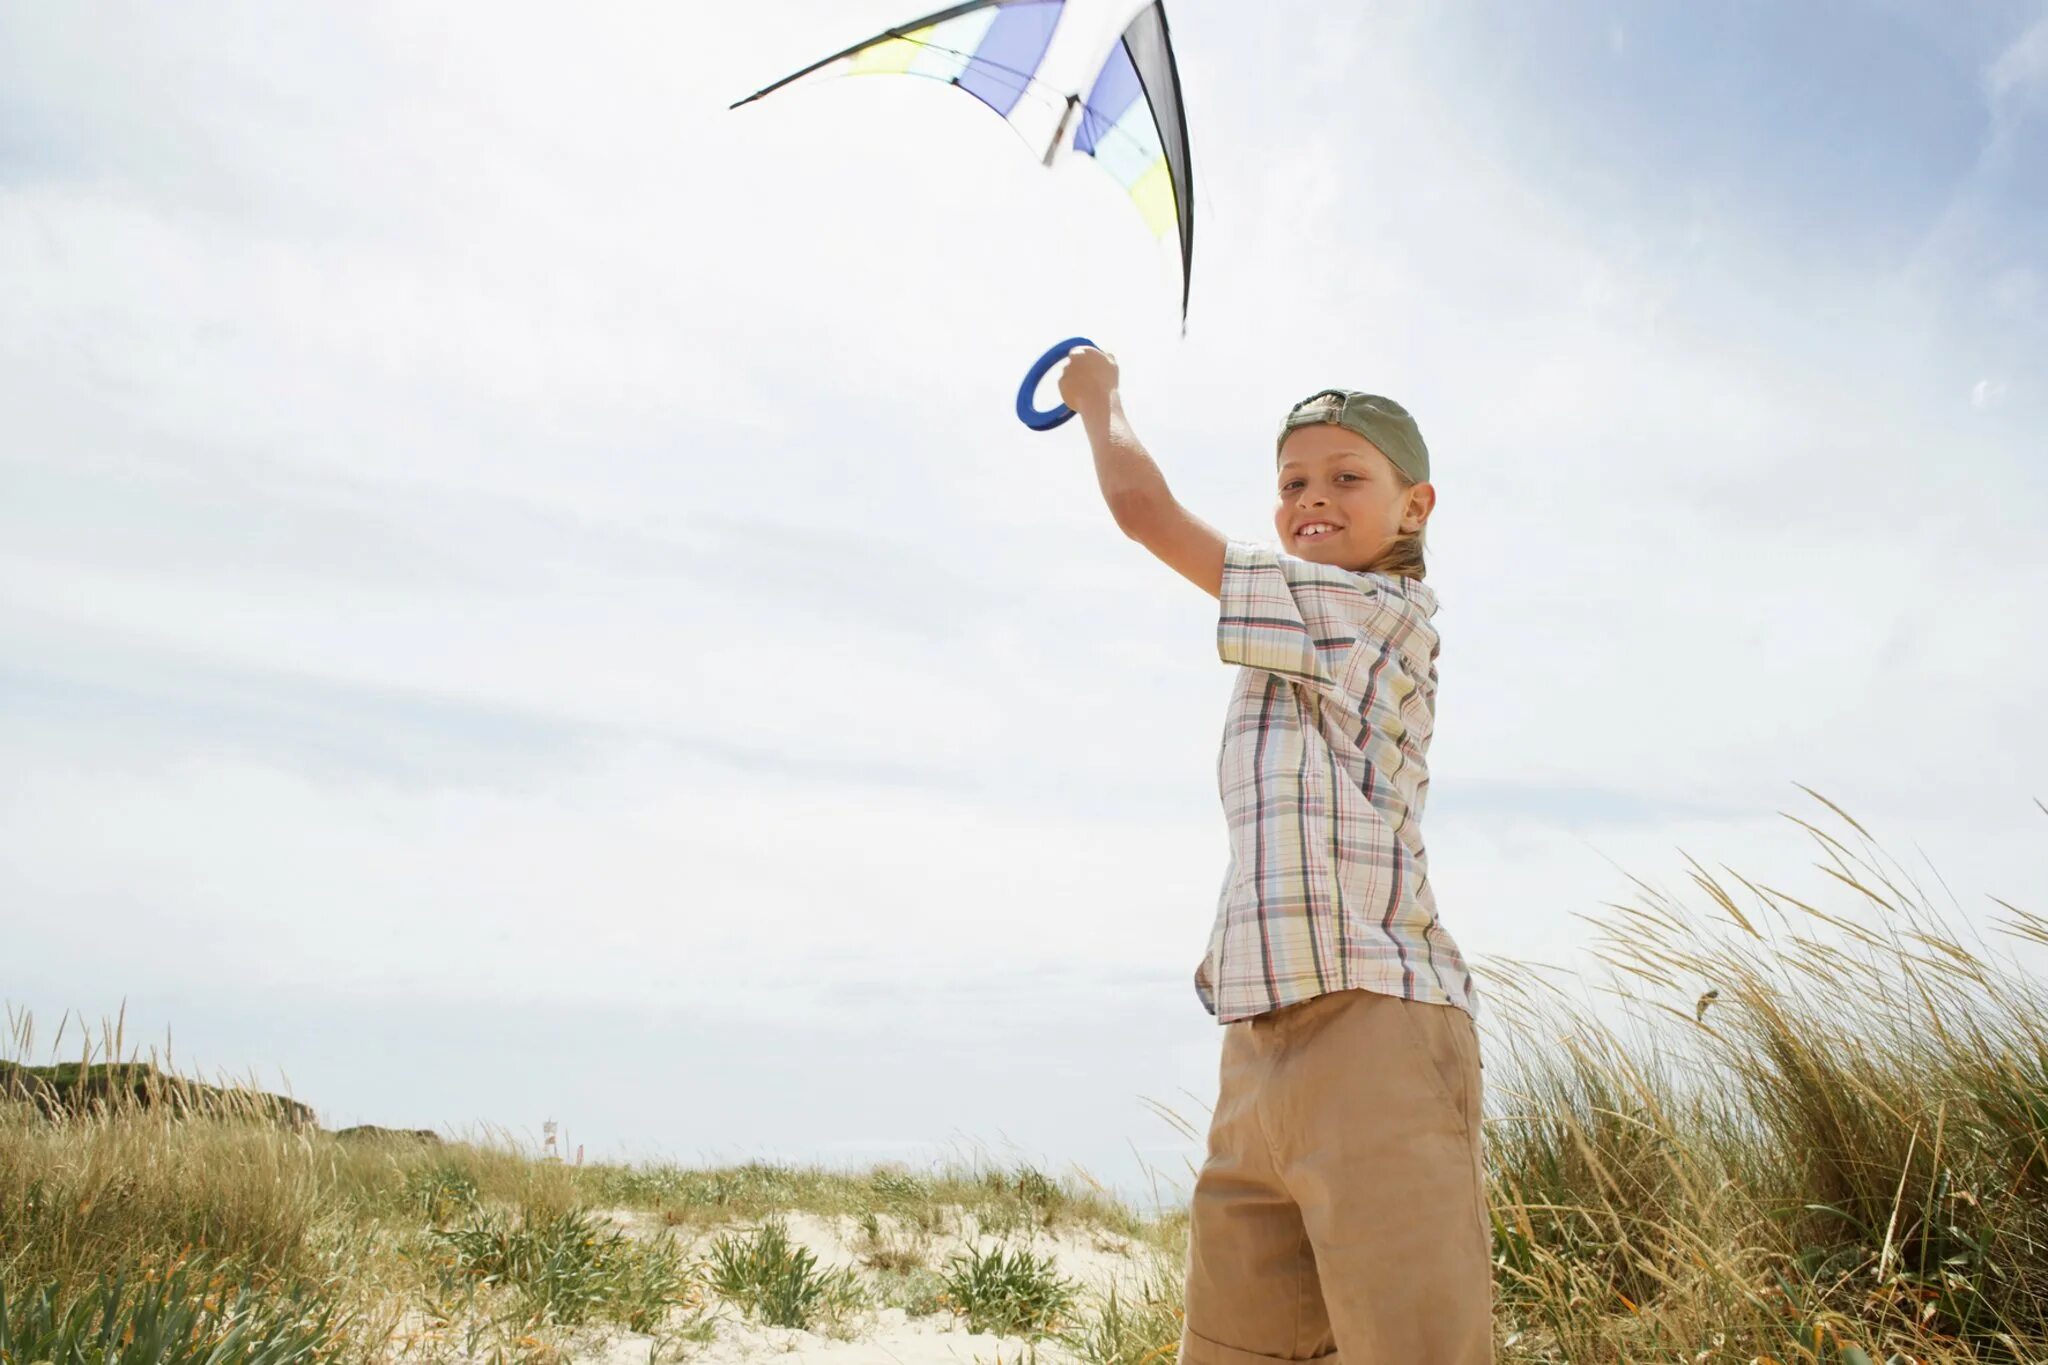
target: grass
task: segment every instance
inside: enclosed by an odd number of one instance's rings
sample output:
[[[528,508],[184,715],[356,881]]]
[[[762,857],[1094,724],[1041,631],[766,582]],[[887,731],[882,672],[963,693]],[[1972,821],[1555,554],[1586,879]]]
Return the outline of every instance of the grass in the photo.
[[[1176,1354],[1183,1321],[1183,1288],[1179,1258],[1161,1258],[1135,1284],[1111,1285],[1096,1301],[1091,1312],[1056,1334],[1056,1339],[1077,1357],[1094,1365],[1154,1365]]]
[[[855,1248],[861,1264],[871,1271],[904,1275],[926,1268],[931,1256],[933,1230],[902,1222],[892,1217],[868,1209],[857,1218],[859,1233]]]
[[[1581,983],[1538,964],[1487,964],[1484,1034],[1499,1359],[1504,1362],[1885,1363],[2048,1361],[2048,1000],[2041,985],[1962,933],[1852,819],[1830,809],[1805,825],[1829,892],[1803,895],[1688,859],[1684,898],[1641,885],[1634,900],[1589,911],[1587,931],[1610,975],[1596,1010]],[[1171,1365],[1179,1332],[1185,1214],[1144,1219],[1100,1190],[1028,1168],[836,1171],[760,1163],[711,1170],[548,1163],[491,1134],[470,1142],[351,1140],[278,1118],[277,1098],[231,1083],[180,1091],[205,1103],[148,1103],[129,1084],[180,1085],[166,1063],[124,1056],[117,1022],[44,1075],[106,1079],[85,1106],[0,1098],[0,1361],[521,1361],[553,1365],[603,1331],[649,1334],[658,1362],[687,1357],[734,1319],[804,1318],[814,1329],[858,1336],[867,1312],[886,1305],[1022,1335],[1090,1365]],[[1127,1277],[1114,1291],[1073,1290],[1038,1253],[1047,1232],[1133,1249]],[[803,1214],[845,1230],[851,1264],[822,1264],[788,1229]],[[2013,942],[2048,947],[2048,917],[1999,902],[1995,931]],[[14,1014],[0,1051],[25,1065],[37,1051],[32,1021]],[[637,1211],[629,1231],[609,1211]]]
[[[90,1362],[135,1362],[139,1365],[295,1365],[336,1353],[344,1329],[333,1306],[299,1295],[279,1296],[250,1281],[231,1287],[223,1277],[181,1266],[167,1275],[97,1281],[78,1289],[55,1282],[11,1299],[0,1283],[0,1361],[80,1365]]]
[[[721,1296],[772,1326],[803,1328],[842,1325],[849,1314],[867,1305],[867,1297],[858,1278],[847,1268],[820,1271],[813,1251],[790,1242],[785,1221],[773,1217],[748,1234],[722,1236],[713,1244],[708,1275]]]
[[[1830,808],[1830,826],[1802,820],[1835,892],[1826,905],[1687,860],[1699,911],[1651,888],[1593,920],[1595,939],[1631,1024],[1599,1024],[1545,971],[1523,967],[1494,979],[1487,1052],[1498,1293],[1513,1358],[1565,1360],[1797,1360],[2020,1361],[2048,1359],[2048,1103],[2048,1004],[2040,982],[1965,944],[1928,895],[1849,818]],[[2048,944],[2048,920],[2004,903],[2001,931],[2020,941]]]
[[[1039,1338],[1063,1326],[1078,1297],[1079,1285],[1059,1274],[1052,1259],[1021,1248],[996,1247],[970,1250],[951,1258],[943,1286],[948,1302],[966,1318],[971,1331]]]
[[[647,1333],[666,1320],[670,1307],[693,1307],[702,1304],[697,1273],[669,1235],[642,1243],[586,1211],[511,1214],[477,1207],[457,1227],[437,1229],[435,1235],[459,1271],[485,1285],[503,1285],[515,1290],[531,1324],[576,1326],[598,1319],[615,1322],[634,1332]]]

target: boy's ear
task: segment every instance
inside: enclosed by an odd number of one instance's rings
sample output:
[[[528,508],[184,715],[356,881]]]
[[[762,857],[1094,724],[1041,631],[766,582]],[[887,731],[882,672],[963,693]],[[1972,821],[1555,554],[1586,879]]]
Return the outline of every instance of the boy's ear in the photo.
[[[1422,530],[1435,505],[1436,497],[1434,486],[1426,482],[1413,485],[1407,492],[1400,525],[1402,533],[1414,533]]]

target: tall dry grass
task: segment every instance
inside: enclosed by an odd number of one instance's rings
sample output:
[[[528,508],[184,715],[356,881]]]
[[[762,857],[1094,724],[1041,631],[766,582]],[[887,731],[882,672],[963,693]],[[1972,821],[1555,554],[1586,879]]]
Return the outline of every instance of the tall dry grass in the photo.
[[[1513,963],[1493,974],[1486,1042],[1499,1301],[1511,1360],[2048,1361],[2048,989],[2007,954],[1964,931],[1960,905],[1934,897],[1849,816],[1817,796],[1820,822],[1790,815],[1811,837],[1830,895],[1803,897],[1688,858],[1693,905],[1638,881],[1636,900],[1587,916],[1595,952],[1609,972],[1594,1002],[1541,966]],[[2048,945],[2048,919],[2008,903],[1985,902],[2008,941]]]

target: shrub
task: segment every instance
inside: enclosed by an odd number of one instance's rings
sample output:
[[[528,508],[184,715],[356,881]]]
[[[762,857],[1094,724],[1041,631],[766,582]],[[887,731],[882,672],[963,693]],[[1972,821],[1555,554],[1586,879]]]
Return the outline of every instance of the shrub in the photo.
[[[506,1285],[519,1293],[537,1321],[573,1326],[601,1316],[619,1321],[636,1331],[649,1331],[660,1324],[670,1307],[694,1304],[694,1278],[671,1237],[641,1244],[583,1210],[545,1216],[531,1211],[520,1219],[480,1210],[458,1228],[438,1230],[435,1236],[453,1252],[459,1269],[481,1283]]]
[[[952,1256],[944,1288],[956,1311],[967,1316],[971,1330],[1037,1337],[1058,1327],[1072,1306],[1079,1286],[1058,1274],[1050,1257],[1040,1257],[1027,1250],[996,1248]]]
[[[710,1259],[710,1281],[717,1293],[773,1326],[808,1328],[822,1318],[835,1318],[864,1305],[865,1296],[855,1275],[845,1268],[821,1272],[810,1249],[790,1243],[785,1222],[772,1218],[746,1237],[722,1236],[714,1244]]]
[[[30,1066],[0,1058],[0,1099],[26,1101],[47,1117],[82,1117],[157,1109],[176,1118],[201,1117],[239,1121],[261,1121],[295,1129],[317,1129],[315,1110],[294,1099],[241,1086],[214,1086],[162,1071],[153,1062],[141,1061],[60,1063],[46,1066]]]
[[[230,1293],[224,1276],[183,1266],[161,1279],[100,1278],[85,1292],[67,1300],[56,1280],[12,1303],[0,1282],[0,1360],[72,1365],[295,1365],[335,1358],[340,1353],[342,1324],[331,1309],[300,1295],[278,1298],[245,1280]]]
[[[438,1225],[459,1214],[474,1210],[479,1202],[479,1191],[475,1181],[465,1172],[453,1166],[422,1167],[409,1173],[406,1180],[406,1201],[425,1214],[429,1221]]]

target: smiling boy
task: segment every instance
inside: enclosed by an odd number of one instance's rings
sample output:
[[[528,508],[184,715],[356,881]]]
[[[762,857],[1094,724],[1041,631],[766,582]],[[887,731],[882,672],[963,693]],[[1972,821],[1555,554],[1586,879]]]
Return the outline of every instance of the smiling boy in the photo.
[[[1114,359],[1088,346],[1071,352],[1059,381],[1063,399],[1084,419],[1103,496],[1120,529],[1218,600],[1217,654],[1238,667],[1218,767],[1231,861],[1194,988],[1224,1029],[1218,1097],[1192,1201],[1181,1365],[1484,1365],[1492,1360],[1491,1224],[1486,1209],[1477,990],[1462,955],[1437,916],[1420,827],[1437,682],[1436,596],[1425,579],[1424,530],[1436,504],[1427,448],[1409,412],[1384,396],[1323,389],[1293,406],[1281,423],[1274,466],[1279,551],[1229,540],[1180,506],[1123,414]]]

